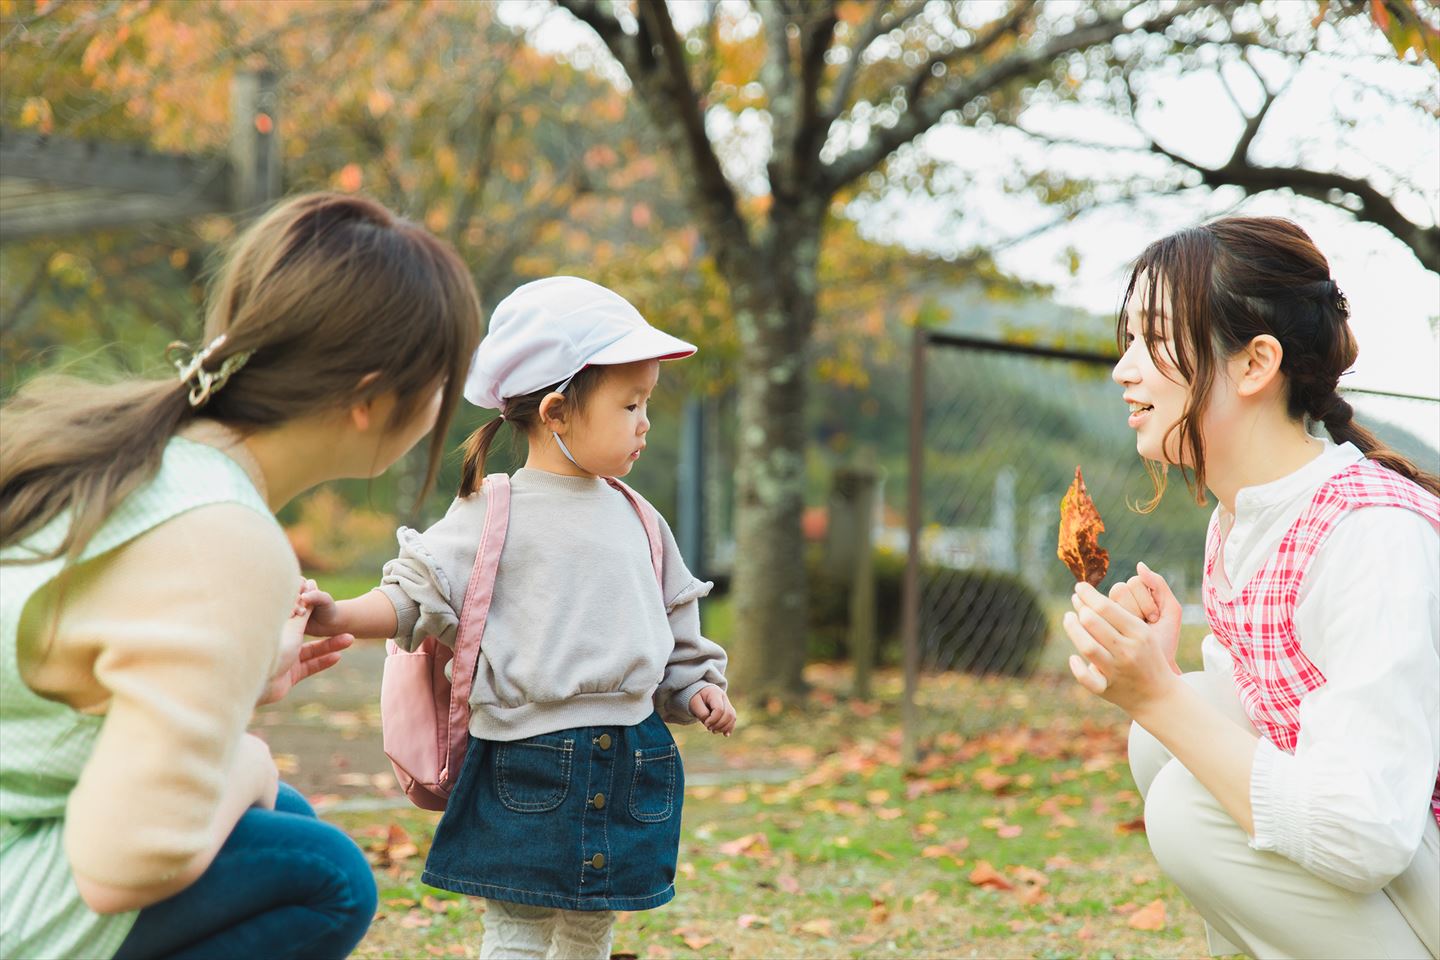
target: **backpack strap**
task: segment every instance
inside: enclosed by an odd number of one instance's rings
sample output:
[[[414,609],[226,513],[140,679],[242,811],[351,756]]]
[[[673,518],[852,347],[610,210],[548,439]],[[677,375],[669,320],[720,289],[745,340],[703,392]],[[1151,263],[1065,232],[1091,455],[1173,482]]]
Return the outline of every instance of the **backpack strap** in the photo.
[[[493,596],[499,561],[508,530],[510,494],[510,478],[504,472],[486,476],[482,486],[487,498],[485,518],[476,558],[461,609],[454,649],[449,714],[446,726],[446,744],[468,736],[470,712],[469,702],[480,645]],[[458,777],[458,769],[452,775]]]
[[[625,496],[637,513],[644,527],[649,545],[651,559],[655,574],[663,595],[663,544],[659,529],[658,513],[648,501],[623,482],[615,478],[605,477],[606,481]]]

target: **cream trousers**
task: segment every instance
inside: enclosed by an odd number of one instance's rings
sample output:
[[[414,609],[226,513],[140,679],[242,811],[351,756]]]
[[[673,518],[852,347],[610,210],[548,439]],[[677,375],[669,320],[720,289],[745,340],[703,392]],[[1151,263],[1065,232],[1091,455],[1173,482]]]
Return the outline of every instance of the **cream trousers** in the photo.
[[[487,899],[480,960],[606,960],[610,957],[615,913],[608,911],[574,911],[555,908],[538,907]]]
[[[1244,953],[1254,957],[1393,958],[1435,959],[1440,948],[1440,829],[1431,818],[1421,847],[1409,868],[1381,891],[1364,895],[1335,886],[1278,854],[1250,849],[1246,833],[1211,795],[1155,738],[1137,725],[1131,725],[1128,762],[1145,803],[1145,822],[1151,850],[1162,869],[1176,883],[1206,921],[1211,955]],[[1190,685],[1234,720],[1252,729],[1232,685],[1216,675],[1199,672],[1184,675]]]

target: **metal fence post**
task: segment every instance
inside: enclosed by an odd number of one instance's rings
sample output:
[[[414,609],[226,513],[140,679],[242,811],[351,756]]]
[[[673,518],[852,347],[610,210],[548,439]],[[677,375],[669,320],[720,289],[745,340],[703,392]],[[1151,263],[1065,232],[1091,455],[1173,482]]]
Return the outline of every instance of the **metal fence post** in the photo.
[[[902,599],[902,633],[904,676],[902,708],[902,765],[912,768],[918,761],[916,699],[919,667],[920,537],[924,432],[926,331],[918,325],[913,330],[911,350],[908,489],[907,502],[907,558]]]

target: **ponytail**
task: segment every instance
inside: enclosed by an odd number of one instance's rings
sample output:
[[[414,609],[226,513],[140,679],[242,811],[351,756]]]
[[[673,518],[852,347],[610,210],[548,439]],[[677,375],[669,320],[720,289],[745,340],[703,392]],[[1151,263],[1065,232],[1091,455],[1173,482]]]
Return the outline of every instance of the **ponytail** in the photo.
[[[459,491],[459,497],[466,497],[479,491],[483,483],[485,462],[495,439],[506,420],[503,415],[496,417],[475,430],[467,437],[462,446],[463,454],[462,474]]]
[[[187,397],[188,386],[176,380],[97,384],[65,375],[42,376],[22,387],[5,406],[6,428],[0,436],[0,543],[7,547],[27,539],[68,507],[73,513],[64,537],[50,551],[33,550],[13,562],[41,562],[62,556],[74,561],[115,505],[157,473],[168,440],[194,412]]]
[[[1440,496],[1440,477],[1421,470],[1412,462],[1380,441],[1375,434],[1354,420],[1353,407],[1336,392],[1322,405],[1310,414],[1315,421],[1323,423],[1327,432],[1336,444],[1350,442],[1368,458],[1426,489],[1433,494]]]

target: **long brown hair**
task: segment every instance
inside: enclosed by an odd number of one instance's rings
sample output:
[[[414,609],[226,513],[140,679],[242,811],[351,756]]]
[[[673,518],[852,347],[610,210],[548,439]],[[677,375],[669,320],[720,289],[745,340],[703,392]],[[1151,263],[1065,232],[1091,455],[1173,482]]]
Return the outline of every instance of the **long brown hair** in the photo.
[[[189,402],[190,385],[175,377],[100,385],[70,377],[42,376],[23,386],[3,408],[4,430],[0,435],[0,546],[16,545],[68,510],[68,533],[51,552],[29,551],[14,563],[76,557],[118,504],[157,473],[166,444],[179,428],[195,417],[213,418],[244,434],[388,393],[398,399],[388,427],[409,421],[442,383],[443,395],[422,492],[432,484],[443,452],[445,431],[458,403],[466,371],[479,337],[480,310],[471,274],[451,247],[372,200],[359,196],[316,192],[282,202],[246,230],[229,253],[211,288],[202,343],[226,336],[203,366],[213,372],[238,353],[254,352],[226,384],[198,409]]]
[[[516,431],[529,438],[539,433],[543,427],[539,414],[542,401],[564,383],[560,382],[527,395],[506,400],[502,416],[497,416],[472,432],[463,443],[463,461],[459,497],[465,497],[480,491],[485,475],[485,462],[502,427],[507,423]],[[599,384],[607,368],[603,365],[584,368],[571,379],[563,394],[564,403],[554,414],[580,416],[593,391]]]
[[[1190,456],[1186,481],[1198,503],[1205,502],[1205,442],[1199,427],[1219,365],[1258,336],[1271,335],[1281,344],[1289,416],[1323,424],[1335,443],[1351,442],[1369,458],[1440,495],[1440,478],[1422,471],[1354,420],[1353,408],[1337,391],[1340,376],[1354,364],[1359,348],[1350,327],[1348,302],[1330,276],[1329,263],[1303,229],[1286,219],[1267,217],[1228,217],[1172,234],[1149,245],[1133,264],[1117,323],[1117,342],[1124,351],[1125,310],[1142,276],[1147,280],[1146,300],[1141,309],[1145,345],[1158,367],[1173,363],[1190,388],[1185,410],[1164,441],[1178,433],[1178,446]],[[1167,339],[1161,325],[1167,303],[1174,357],[1161,358]],[[1155,504],[1164,490],[1163,472],[1153,471]]]

